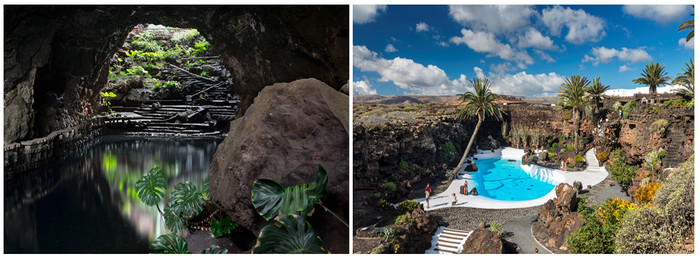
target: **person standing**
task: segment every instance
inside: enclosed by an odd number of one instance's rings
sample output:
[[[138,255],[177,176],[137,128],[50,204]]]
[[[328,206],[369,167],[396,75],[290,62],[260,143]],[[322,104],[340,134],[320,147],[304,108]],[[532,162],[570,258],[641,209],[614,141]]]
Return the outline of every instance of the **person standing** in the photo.
[[[431,188],[429,183],[428,183],[425,188],[426,201],[426,205],[427,205],[426,209],[429,209],[429,197],[431,192]]]

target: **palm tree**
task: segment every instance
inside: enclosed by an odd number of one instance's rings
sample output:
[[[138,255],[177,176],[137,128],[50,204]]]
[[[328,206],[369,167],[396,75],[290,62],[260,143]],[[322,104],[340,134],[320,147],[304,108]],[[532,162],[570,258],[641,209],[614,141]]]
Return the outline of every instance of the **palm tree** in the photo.
[[[561,84],[562,88],[559,92],[560,101],[566,106],[570,106],[573,110],[572,114],[574,119],[575,131],[574,135],[575,137],[575,146],[578,152],[578,143],[579,121],[579,112],[585,105],[585,100],[584,96],[590,82],[587,78],[579,75],[574,75],[565,79],[565,82]]]
[[[600,83],[600,78],[599,77],[595,77],[592,82],[590,87],[589,87],[584,91],[587,93],[585,97],[587,99],[593,101],[594,107],[593,113],[598,113],[599,111],[599,106],[602,99],[606,97],[603,93],[610,89],[610,87],[608,84],[607,86]]]
[[[694,19],[689,19],[691,20],[686,21],[679,25],[679,28],[677,32],[680,32],[686,30],[690,30],[686,38],[686,42],[690,41],[694,36]],[[694,16],[694,14],[691,14],[691,16]]]
[[[464,162],[473,143],[479,129],[486,116],[491,116],[500,121],[502,120],[502,113],[495,101],[496,101],[502,97],[490,91],[492,83],[489,79],[483,79],[473,78],[470,82],[474,89],[474,92],[468,91],[461,95],[460,96],[461,103],[467,102],[461,110],[459,114],[459,118],[472,118],[473,116],[477,116],[478,122],[465,150],[457,166],[452,173],[455,177]]]
[[[642,77],[633,80],[634,83],[648,85],[649,87],[649,94],[652,96],[656,95],[657,91],[656,90],[657,86],[662,85],[668,85],[669,77],[666,77],[665,66],[658,63],[653,63],[653,61],[645,66],[645,68],[641,74]]]
[[[672,84],[677,84],[682,86],[682,88],[676,90],[677,92],[694,99],[694,61],[691,57],[690,63],[685,63],[686,67],[684,68],[682,73],[678,73],[676,78],[673,80]]]

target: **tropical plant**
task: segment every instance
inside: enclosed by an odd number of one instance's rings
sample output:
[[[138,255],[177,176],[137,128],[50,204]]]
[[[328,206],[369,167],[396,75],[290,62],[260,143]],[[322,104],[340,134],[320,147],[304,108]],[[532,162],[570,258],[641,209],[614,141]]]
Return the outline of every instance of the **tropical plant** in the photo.
[[[690,30],[686,38],[686,42],[690,41],[694,36],[694,19],[690,19],[680,24],[677,32],[680,32],[686,30]],[[691,14],[691,16],[694,16],[694,14]]]
[[[151,244],[151,248],[158,250],[163,253],[170,254],[190,254],[187,247],[187,241],[181,236],[174,233],[170,233],[163,235],[159,236],[156,241]]]
[[[397,188],[395,183],[391,182],[388,182],[384,184],[384,188],[389,191],[394,192],[392,191],[396,191],[396,187]]]
[[[584,96],[589,83],[588,79],[579,75],[574,75],[565,79],[565,82],[561,84],[562,87],[559,93],[560,102],[566,106],[570,106],[573,110],[573,114],[575,130],[574,134],[575,140],[575,147],[578,151],[579,121],[579,112],[585,105],[585,100]]]
[[[417,202],[413,200],[405,200],[403,201],[397,205],[397,209],[398,211],[403,213],[406,212],[411,212],[415,209],[419,207],[420,204]]]
[[[408,169],[410,166],[409,162],[402,160],[398,163],[400,169]]]
[[[251,200],[256,211],[266,220],[279,219],[278,221],[263,228],[258,239],[261,244],[252,251],[255,253],[323,253],[322,242],[314,233],[313,229],[306,220],[306,216],[318,205],[338,219],[347,227],[349,225],[321,203],[321,199],[326,196],[326,187],[328,180],[325,169],[319,164],[316,182],[297,185],[284,188],[275,181],[264,179],[256,180],[253,185]]]
[[[610,154],[611,162],[608,167],[608,169],[611,174],[611,178],[620,185],[623,189],[627,189],[631,184],[632,180],[636,174],[636,172],[634,168],[626,163],[624,155],[622,154],[623,150],[620,148],[613,150]]]
[[[677,92],[692,99],[694,98],[694,61],[691,57],[690,63],[685,63],[686,67],[683,68],[683,72],[677,74],[677,76],[672,82],[672,84],[676,84],[681,85],[681,88],[674,90]]]
[[[594,107],[592,112],[599,113],[600,104],[602,99],[608,97],[603,94],[610,89],[610,85],[603,85],[600,81],[600,77],[595,77],[591,83],[590,87],[586,88],[586,94],[585,98],[593,102]]]
[[[451,162],[454,160],[457,155],[457,152],[455,147],[451,141],[446,142],[448,143],[443,144],[440,148],[440,154],[442,161],[446,163]]]
[[[210,46],[210,43],[205,39],[203,39],[203,40],[194,44],[195,53],[196,53],[201,56],[204,56],[208,54],[208,50]]]
[[[116,94],[112,92],[100,92],[101,98],[101,102],[102,104],[107,106],[108,110],[110,113],[114,113],[115,112],[111,107],[111,102],[110,100],[115,97],[116,97]]]
[[[176,81],[167,81],[163,82],[161,81],[157,81],[151,89],[164,88],[172,88],[177,89],[181,88],[181,83]]]
[[[658,63],[653,63],[653,61],[646,65],[640,77],[633,80],[634,83],[641,84],[649,86],[649,94],[653,96],[657,94],[657,86],[668,85],[670,78],[665,75],[667,74],[664,70],[665,66]]]
[[[222,220],[216,220],[212,222],[210,228],[211,228],[211,232],[214,237],[220,237],[224,235],[225,234],[230,234],[231,232],[237,228],[238,224],[232,221],[232,220],[229,216],[225,216]]]

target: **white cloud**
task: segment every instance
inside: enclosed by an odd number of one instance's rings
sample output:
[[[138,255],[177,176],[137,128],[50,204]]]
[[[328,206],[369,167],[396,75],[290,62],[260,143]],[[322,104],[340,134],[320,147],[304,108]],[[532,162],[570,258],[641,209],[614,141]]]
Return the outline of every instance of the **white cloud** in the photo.
[[[359,80],[361,81],[357,81],[353,82],[353,87],[352,85],[353,93],[355,96],[364,95],[372,95],[377,94],[376,90],[371,88],[369,81],[365,80]]]
[[[509,71],[514,71],[516,70],[512,65],[511,63],[507,62],[496,65],[495,64],[491,64],[490,66],[490,70],[496,72],[496,74],[504,74]]]
[[[684,37],[679,39],[678,44],[679,46],[684,48],[687,49],[694,49],[694,38],[689,41],[686,42],[686,38]]]
[[[485,74],[484,74],[482,69],[478,67],[475,67],[473,68],[477,78],[482,79],[486,78],[485,77]]]
[[[392,45],[394,44],[387,44],[387,46],[385,48],[385,52],[389,53],[396,52],[399,50],[397,49]]]
[[[643,48],[643,47],[635,49],[630,49],[623,47],[619,50],[612,48],[609,49],[604,47],[594,47],[591,51],[592,56],[585,54],[582,62],[591,62],[595,67],[600,63],[609,63],[613,58],[617,57],[618,60],[623,61],[634,62],[632,63],[645,61],[652,60],[652,58]]]
[[[514,49],[508,44],[504,44],[497,40],[496,39],[494,33],[482,32],[474,32],[471,30],[461,29],[462,37],[455,36],[450,39],[451,42],[457,44],[464,44],[476,52],[487,53],[491,56],[497,56],[506,60],[517,62],[519,67],[523,67],[527,64],[533,64],[533,58],[525,51],[518,51]]]
[[[353,5],[353,22],[359,24],[369,23],[374,21],[377,16],[382,12],[386,12],[387,6],[385,5]]]
[[[538,31],[535,28],[531,27],[526,31],[526,33],[519,36],[518,39],[517,47],[522,48],[534,47],[535,48],[549,50],[555,50],[558,48],[554,44],[552,40],[548,36],[544,36]]]
[[[406,89],[413,93],[429,95],[448,94],[454,94],[455,90],[451,86],[449,78],[443,70],[434,65],[425,66],[415,62],[413,60],[399,57],[389,60],[378,57],[377,53],[370,50],[365,46],[353,46],[353,53],[354,67],[358,68],[362,71],[370,71],[377,72],[381,77],[379,81],[386,82],[390,81],[401,88]]]
[[[515,74],[498,74],[490,73],[489,76],[494,82],[492,89],[494,93],[516,96],[523,96],[527,97],[538,96],[552,96],[556,95],[564,81],[565,77],[552,72],[545,74],[528,74],[523,71]]]
[[[456,21],[464,26],[468,26],[477,30],[485,30],[489,32],[498,34],[512,32],[522,29],[530,24],[530,17],[537,13],[532,6],[501,5],[463,5],[453,6],[449,6],[449,15]]]
[[[685,5],[627,5],[622,8],[623,12],[638,18],[653,20],[661,24],[667,24],[673,21],[679,21],[683,19],[690,19],[690,14],[692,11],[692,7]]]
[[[449,45],[448,43],[444,41],[441,41],[437,44],[443,47],[448,47]]]
[[[429,30],[429,26],[425,22],[421,22],[415,25],[417,26],[415,28],[416,32],[427,31]]]
[[[604,20],[598,17],[591,15],[580,9],[578,10],[572,10],[570,7],[564,8],[560,6],[555,6],[555,7],[542,10],[541,21],[550,29],[550,33],[555,36],[560,36],[563,27],[568,27],[568,32],[564,40],[574,44],[581,44],[587,42],[596,42],[602,39],[606,34],[604,30],[605,24]]]
[[[540,50],[534,50],[533,52],[538,55],[541,59],[547,61],[549,63],[555,62],[555,61],[551,56],[544,52]]]
[[[621,65],[623,66],[620,66],[618,72],[624,72],[632,70],[634,68],[631,68],[625,65]]]

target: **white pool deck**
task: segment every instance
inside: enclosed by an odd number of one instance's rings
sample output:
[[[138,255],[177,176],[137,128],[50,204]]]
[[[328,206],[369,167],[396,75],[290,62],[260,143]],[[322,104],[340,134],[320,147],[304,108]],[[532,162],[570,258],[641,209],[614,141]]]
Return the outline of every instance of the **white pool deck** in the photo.
[[[463,164],[461,168],[457,179],[453,181],[447,189],[442,193],[430,196],[430,208],[426,209],[430,211],[437,209],[449,207],[465,207],[489,209],[501,209],[522,208],[542,205],[550,199],[556,198],[555,189],[553,189],[546,195],[538,199],[523,201],[505,201],[492,199],[481,196],[463,195],[459,193],[460,186],[464,183],[464,179],[468,180],[470,184],[474,183],[473,175],[479,174],[479,171],[475,172],[467,172],[464,170],[468,164]],[[531,176],[540,180],[551,183],[555,186],[563,182],[573,185],[574,181],[580,181],[583,187],[592,186],[601,182],[608,176],[607,170],[603,167],[598,167],[598,162],[595,154],[595,149],[591,149],[584,155],[589,166],[583,171],[564,171],[551,169],[534,165],[521,165],[522,169]],[[506,159],[520,160],[524,154],[524,150],[507,147],[493,151],[479,151],[474,157],[479,159],[499,157]],[[450,206],[453,199],[451,193],[455,193],[458,201],[456,206]],[[425,197],[414,199],[426,208]],[[470,191],[473,186],[469,185]]]

